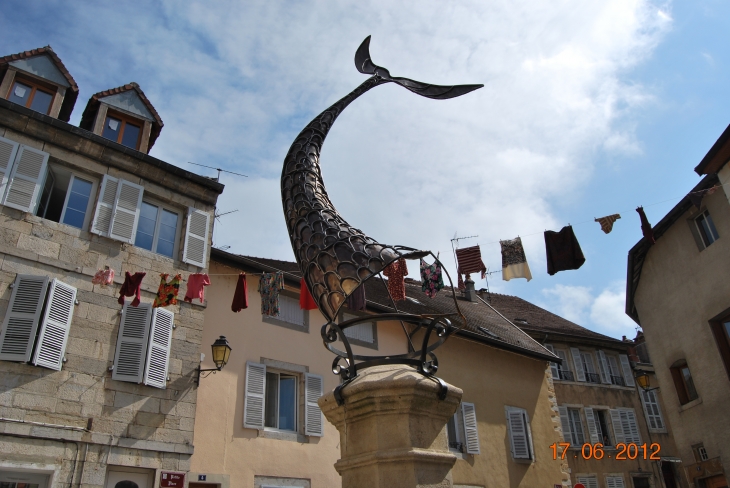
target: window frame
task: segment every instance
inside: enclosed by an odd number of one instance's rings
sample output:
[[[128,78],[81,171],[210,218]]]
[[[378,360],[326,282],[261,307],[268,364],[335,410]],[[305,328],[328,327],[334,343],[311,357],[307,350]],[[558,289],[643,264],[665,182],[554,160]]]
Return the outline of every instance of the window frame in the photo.
[[[663,433],[667,432],[666,422],[663,416],[659,402],[659,398],[655,390],[646,390],[640,389],[640,398],[646,417],[646,421],[649,432]],[[651,427],[651,419],[654,417],[658,417],[662,427]],[[650,404],[655,404],[656,406],[657,414],[650,412]],[[649,396],[653,397],[653,401],[647,402],[645,398]]]
[[[703,207],[697,214],[692,217],[695,226],[703,246],[702,250],[707,248],[719,239],[720,237],[713,220],[708,210]],[[707,235],[707,234],[699,222],[699,218],[703,218],[708,224],[708,228],[711,234],[714,229],[714,235]]]
[[[461,438],[465,437],[463,430],[463,419],[460,419],[461,415],[461,404],[459,406],[454,414],[447,422],[447,442],[449,451],[461,453],[464,451],[464,439]],[[454,444],[458,446],[452,446],[449,437],[449,433],[451,433],[450,422],[453,419],[454,427],[453,432],[455,440]]]
[[[364,325],[369,323],[371,327],[372,331],[373,342],[372,343],[348,336],[347,337],[350,344],[368,348],[378,350],[377,322],[373,320],[371,321],[358,324],[355,327]],[[351,320],[357,318],[367,318],[367,314],[357,314],[349,312],[340,311],[338,318],[338,324],[346,320]],[[349,318],[344,317],[349,315]]]
[[[266,376],[264,398],[264,430],[287,433],[298,433],[301,425],[300,412],[300,383],[303,380],[300,373],[287,371],[267,367],[266,372]],[[293,378],[295,387],[294,396],[294,410],[295,414],[294,423],[294,429],[283,429],[278,426],[280,422],[281,400],[281,390],[280,385],[282,376]],[[278,384],[277,389],[278,396],[276,406],[276,427],[267,426],[266,421],[269,404],[267,400],[269,384],[268,374],[277,375]]]
[[[139,151],[140,148],[144,130],[145,120],[141,118],[134,117],[113,109],[110,106],[104,116],[104,120],[100,136],[104,138],[128,148],[130,146],[124,146],[122,143],[123,136],[127,123],[131,123],[140,128],[135,147],[130,149]],[[109,117],[115,118],[120,120],[121,125],[116,141],[103,136]]]
[[[301,325],[281,319],[281,315],[278,317],[274,317],[262,314],[261,313],[262,322],[283,327],[300,332],[309,333],[310,321],[310,311],[301,309],[304,317],[304,325]],[[280,298],[285,297],[296,301],[297,307],[299,303],[299,298],[298,294],[287,289],[279,291]]]
[[[183,216],[183,211],[173,206],[170,206],[156,199],[147,197],[147,191],[142,194],[142,204],[146,204],[158,207],[158,213],[153,236],[152,249],[148,250],[142,247],[136,245],[137,234],[139,231],[139,224],[135,230],[134,241],[132,244],[137,248],[144,250],[169,259],[178,260],[180,251],[181,232]],[[175,232],[173,251],[172,256],[168,256],[164,254],[159,253],[155,250],[157,247],[159,235],[159,231],[162,215],[161,209],[177,215],[177,222]],[[140,207],[138,221],[141,217],[142,207],[140,203]]]
[[[689,372],[690,379],[692,378],[692,374],[687,362],[686,359],[676,360],[670,368],[670,371],[674,382],[680,405],[685,405],[699,399],[700,397],[693,379],[692,380],[692,386],[694,391],[695,397],[691,399],[690,391],[682,371],[685,367]]]
[[[583,419],[581,413],[581,408],[567,406],[567,411],[571,429],[571,440],[570,444],[572,448],[574,445],[573,441],[573,437],[577,437],[577,432],[575,428],[576,424],[575,419],[572,414],[575,413],[577,416],[578,424],[580,428],[581,439],[576,439],[580,441],[574,444],[578,449],[586,442],[585,427],[583,424]]]
[[[585,376],[586,378],[586,383],[598,384],[602,383],[601,379],[600,374],[597,370],[596,365],[596,359],[592,351],[580,350],[580,354]],[[589,379],[589,374],[593,376],[593,378]],[[592,371],[589,371],[589,364]],[[586,361],[587,358],[590,361]]]
[[[510,442],[510,448],[512,461],[521,464],[530,464],[535,462],[536,458],[531,427],[531,422],[527,410],[523,408],[505,405],[505,413],[507,420],[507,430]],[[521,414],[529,457],[525,458],[516,458],[515,455],[513,443],[513,434],[511,430],[510,414],[515,412]]]
[[[58,90],[58,86],[30,77],[27,74],[16,71],[16,74],[10,85],[9,89],[4,98],[9,101],[13,89],[18,82],[27,85],[31,87],[31,92],[25,105],[20,105],[30,109],[35,95],[39,88],[41,91],[51,95],[51,100],[47,111],[42,114],[47,115],[51,113]]]
[[[730,328],[724,324],[730,323],[730,307],[720,314],[710,320],[709,324],[714,337],[715,341],[729,380],[730,380]]]
[[[71,174],[69,181],[65,191],[64,201],[61,214],[57,223],[75,228],[77,227],[63,222],[67,208],[71,189],[74,179],[77,178],[91,183],[91,188],[86,210],[85,209],[84,221],[80,230],[85,231],[89,230],[91,223],[91,219],[96,203],[97,194],[99,186],[99,178],[90,175],[86,173],[76,171],[64,165],[49,161],[40,191],[33,214],[45,220],[51,220],[46,217],[48,208],[42,217],[38,214],[42,201],[43,194],[49,177],[58,178],[54,174],[54,168]],[[49,200],[51,195],[48,194]]]

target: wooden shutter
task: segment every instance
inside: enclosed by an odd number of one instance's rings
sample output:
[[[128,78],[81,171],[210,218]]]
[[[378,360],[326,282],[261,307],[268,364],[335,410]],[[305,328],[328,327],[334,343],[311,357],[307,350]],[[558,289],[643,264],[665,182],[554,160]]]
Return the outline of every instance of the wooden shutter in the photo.
[[[612,382],[610,377],[611,373],[608,364],[605,354],[602,350],[598,350],[598,362],[602,383],[607,384],[611,384]]]
[[[626,442],[624,431],[620,414],[619,410],[611,409],[610,413],[614,434],[615,439],[614,445],[621,443]]]
[[[162,308],[154,308],[152,315],[149,345],[146,360],[143,384],[165,389],[166,385],[171,347],[171,343],[174,318],[174,313]]]
[[[573,439],[571,425],[567,407],[563,406],[559,406],[558,408],[563,431],[563,440],[568,443],[573,444]]]
[[[580,381],[585,382],[586,378],[581,356],[580,352],[578,348],[570,348],[571,354],[572,355],[576,371],[577,380]]]
[[[596,427],[596,421],[593,409],[589,407],[585,407],[584,410],[588,427],[589,434],[591,443],[596,444],[594,443],[603,442],[599,435],[598,431]]]
[[[656,395],[654,390],[646,391],[642,390],[642,404],[648,420],[650,430],[665,431],[665,428],[663,419]]]
[[[114,209],[117,194],[119,179],[108,175],[104,175],[100,189],[93,223],[91,228],[91,232],[104,236],[108,236]]]
[[[323,378],[319,375],[306,373],[305,376],[305,435],[323,437],[323,415],[317,401],[323,394]]]
[[[204,268],[207,251],[208,237],[210,214],[189,206],[188,212],[183,254],[183,261]]]
[[[280,313],[277,319],[296,325],[304,327],[305,325],[305,310],[301,309],[299,305],[299,300],[289,296],[280,294],[279,297],[279,301]]]
[[[578,477],[578,482],[583,484],[588,488],[599,488],[598,482],[596,477],[592,476],[588,477]]]
[[[466,452],[469,454],[480,454],[480,444],[478,432],[478,424],[475,411],[475,406],[473,403],[461,402],[462,416],[464,428]]]
[[[35,210],[37,200],[46,174],[46,170],[49,154],[27,146],[20,145],[15,159],[15,163],[9,177],[6,191],[3,200],[4,205],[27,212],[31,212]]]
[[[244,409],[244,427],[256,429],[264,429],[265,396],[266,368],[264,364],[255,363],[247,361]]]
[[[638,446],[641,442],[640,434],[633,409],[619,409],[621,423],[624,435],[624,441],[627,443],[635,442]]]
[[[0,200],[5,195],[9,173],[11,172],[13,164],[15,160],[19,146],[19,143],[2,137],[0,137]]]
[[[143,194],[144,190],[142,186],[120,179],[118,184],[117,193],[113,215],[109,232],[109,237],[127,243],[134,243],[137,226],[139,218]]]
[[[554,379],[559,379],[559,377],[558,364],[554,362],[550,362],[550,367],[553,380]],[[550,352],[555,353],[553,346],[549,344],[544,345]]]
[[[507,417],[511,444],[512,454],[514,459],[531,459],[528,434],[526,414],[525,410],[508,408],[507,413]]]
[[[54,278],[51,282],[44,314],[40,324],[40,329],[37,346],[33,358],[33,364],[55,370],[61,370],[69,332],[73,315],[77,289]]]
[[[143,382],[143,377],[152,312],[152,307],[150,303],[142,303],[137,307],[133,307],[129,302],[123,306],[117,342],[112,376],[113,380],[125,381],[139,383]]]
[[[634,387],[635,385],[633,374],[628,357],[627,355],[621,354],[619,357],[626,385],[630,387]]]
[[[0,360],[28,362],[30,358],[49,281],[48,276],[32,275],[17,275],[13,287],[5,318],[2,325],[2,331],[0,335]]]
[[[625,488],[624,481],[623,483],[623,478],[619,476],[607,476],[606,480],[607,482],[607,488]]]

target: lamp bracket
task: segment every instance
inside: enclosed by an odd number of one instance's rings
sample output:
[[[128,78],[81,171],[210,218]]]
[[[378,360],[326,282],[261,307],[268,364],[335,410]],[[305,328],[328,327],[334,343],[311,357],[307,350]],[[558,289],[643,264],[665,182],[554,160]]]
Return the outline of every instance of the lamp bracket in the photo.
[[[201,374],[205,372],[209,372],[201,378],[205,378],[207,377],[211,374],[215,374],[215,372],[221,371],[222,367],[210,368],[206,369],[202,369],[201,370],[200,365],[196,370],[197,373],[195,382],[199,387],[201,376]]]

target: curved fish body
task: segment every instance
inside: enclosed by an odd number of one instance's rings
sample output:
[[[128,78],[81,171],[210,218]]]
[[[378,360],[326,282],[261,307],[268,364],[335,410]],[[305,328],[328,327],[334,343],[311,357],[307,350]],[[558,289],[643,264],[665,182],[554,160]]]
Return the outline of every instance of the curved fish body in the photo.
[[[403,247],[382,244],[350,225],[337,211],[329,198],[322,178],[319,160],[324,140],[337,117],[354,100],[372,88],[385,83],[394,82],[420,95],[436,99],[454,98],[484,85],[439,86],[427,84],[404,78],[392,78],[387,70],[373,64],[369,56],[369,36],[361,45],[356,54],[355,62],[359,72],[373,75],[350,93],[319,114],[299,133],[286,155],[281,176],[282,203],[288,231],[295,256],[306,283],[322,314],[331,322],[335,321],[339,310],[349,295],[364,282],[404,255]]]

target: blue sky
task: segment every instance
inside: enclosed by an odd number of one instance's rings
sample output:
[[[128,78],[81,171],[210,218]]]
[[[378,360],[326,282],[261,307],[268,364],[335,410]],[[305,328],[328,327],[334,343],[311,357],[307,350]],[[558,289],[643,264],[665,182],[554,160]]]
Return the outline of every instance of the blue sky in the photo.
[[[431,101],[389,84],[367,93],[345,111],[326,140],[322,160],[324,178],[333,201],[346,220],[381,242],[439,251],[452,272],[451,237],[479,235],[461,245],[479,244],[489,270],[500,270],[499,240],[522,236],[534,279],[503,282],[499,272],[489,276],[491,291],[520,296],[589,328],[616,337],[634,335],[634,325],[623,313],[627,250],[641,237],[636,206],[642,204],[654,224],[700,179],[692,170],[730,122],[728,107],[730,2],[724,0],[657,2],[646,0],[563,0],[550,3],[536,0],[409,4],[383,1],[333,2],[51,2],[6,0],[0,23],[2,55],[51,44],[78,82],[81,93],[71,120],[76,125],[91,94],[132,81],[138,82],[166,124],[151,154],[176,165],[210,175],[187,160],[248,174],[249,178],[223,176],[226,190],[219,201],[219,211],[240,210],[223,218],[214,233],[215,245],[230,245],[230,252],[293,260],[282,215],[278,183],[282,160],[293,138],[311,118],[364,80],[351,62],[358,44],[370,33],[373,60],[396,75],[439,84],[484,83],[486,87],[455,100]],[[558,229],[571,222],[588,261],[580,270],[547,275],[542,231]],[[619,212],[622,216],[611,234],[605,236],[592,218]]]

